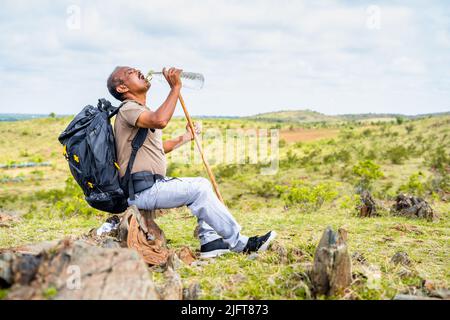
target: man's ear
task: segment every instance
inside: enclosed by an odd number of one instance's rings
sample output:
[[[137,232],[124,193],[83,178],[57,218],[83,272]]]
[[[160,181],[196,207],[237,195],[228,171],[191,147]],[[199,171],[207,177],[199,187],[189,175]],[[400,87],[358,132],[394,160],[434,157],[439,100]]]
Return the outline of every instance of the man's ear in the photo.
[[[129,89],[126,85],[122,84],[116,87],[116,91],[121,94],[125,93],[129,91]]]

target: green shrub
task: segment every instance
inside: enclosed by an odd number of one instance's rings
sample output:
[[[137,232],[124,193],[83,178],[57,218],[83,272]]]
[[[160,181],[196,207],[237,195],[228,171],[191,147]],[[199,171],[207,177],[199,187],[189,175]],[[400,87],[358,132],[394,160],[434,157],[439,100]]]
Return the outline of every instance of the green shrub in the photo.
[[[399,125],[404,124],[402,123],[406,120],[402,117],[398,116],[397,118],[396,116],[396,123]]]
[[[426,158],[426,163],[433,171],[437,171],[442,174],[445,174],[450,172],[450,154],[442,145],[434,150],[434,152],[430,153],[427,159]]]
[[[254,184],[250,185],[250,188],[251,192],[261,197],[267,198],[272,197],[278,197],[280,196],[280,192],[275,182],[271,181],[264,181],[260,183],[259,182]]]
[[[431,169],[433,173],[429,180],[429,186],[431,191],[439,194],[445,198],[445,195],[450,193],[450,155],[443,146],[440,146],[426,158],[425,162]]]
[[[380,166],[376,164],[370,160],[364,160],[360,162],[354,166],[353,165],[352,171],[353,175],[357,178],[356,185],[357,188],[363,190],[370,190],[373,182],[384,176],[381,170],[380,171]]]
[[[299,164],[304,166],[318,164],[314,161],[318,155],[320,155],[321,151],[320,149],[315,149],[310,152],[306,153],[307,154],[298,161],[301,163]]]
[[[311,210],[317,210],[326,202],[334,200],[338,195],[338,194],[333,185],[329,183],[319,183],[315,185],[306,184],[305,182],[298,182],[290,186],[281,186],[279,185],[275,187],[278,191],[287,206],[299,206],[303,209],[308,211]]]
[[[422,172],[418,172],[411,175],[406,183],[400,186],[398,190],[399,193],[408,193],[413,195],[422,197],[425,196],[428,187],[424,179],[424,176]]]
[[[405,126],[405,128],[408,134],[412,133],[412,132],[414,129],[415,128],[414,125],[410,124],[412,125],[409,125]]]
[[[385,156],[390,160],[392,164],[403,164],[404,160],[408,160],[410,153],[408,149],[401,145],[400,145],[392,147],[385,152]]]

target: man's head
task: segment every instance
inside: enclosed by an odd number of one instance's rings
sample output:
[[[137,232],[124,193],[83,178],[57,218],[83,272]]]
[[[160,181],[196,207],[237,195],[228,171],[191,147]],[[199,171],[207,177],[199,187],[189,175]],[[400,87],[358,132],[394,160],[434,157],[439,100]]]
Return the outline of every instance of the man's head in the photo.
[[[107,81],[107,86],[110,93],[118,100],[123,101],[128,98],[132,98],[143,94],[145,95],[150,88],[150,83],[145,77],[140,70],[134,68],[121,66],[120,67],[116,67],[109,77]]]

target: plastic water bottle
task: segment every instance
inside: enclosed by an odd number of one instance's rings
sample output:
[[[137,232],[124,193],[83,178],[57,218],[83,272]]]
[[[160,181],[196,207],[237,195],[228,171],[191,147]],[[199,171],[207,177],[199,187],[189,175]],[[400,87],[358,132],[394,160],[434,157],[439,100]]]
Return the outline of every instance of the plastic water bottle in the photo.
[[[180,76],[180,78],[182,82],[182,87],[188,88],[191,89],[199,90],[203,88],[205,79],[203,75],[199,73],[187,72],[182,72]],[[156,79],[161,82],[166,82],[166,80],[162,72],[157,72],[150,70],[152,71],[149,71],[146,77],[148,81],[152,81],[152,79]]]

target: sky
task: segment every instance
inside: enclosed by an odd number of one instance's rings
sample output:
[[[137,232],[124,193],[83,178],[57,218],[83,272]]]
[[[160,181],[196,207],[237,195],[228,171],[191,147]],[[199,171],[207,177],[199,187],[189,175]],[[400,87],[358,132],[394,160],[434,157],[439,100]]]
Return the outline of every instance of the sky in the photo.
[[[124,65],[140,68],[143,72],[174,66],[189,71],[202,73],[206,80],[203,90],[182,89],[183,96],[191,115],[244,116],[273,111],[309,109],[328,114],[367,113],[393,113],[414,114],[450,111],[450,1],[341,1],[233,0],[148,1],[128,0],[90,1],[0,0],[0,94],[2,98],[0,113],[75,114],[87,104],[95,104],[98,98],[105,97],[118,104],[106,89],[106,80],[115,66]],[[170,90],[167,84],[154,82],[148,96],[148,106],[154,110],[161,105]],[[178,107],[177,115],[183,114]]]

